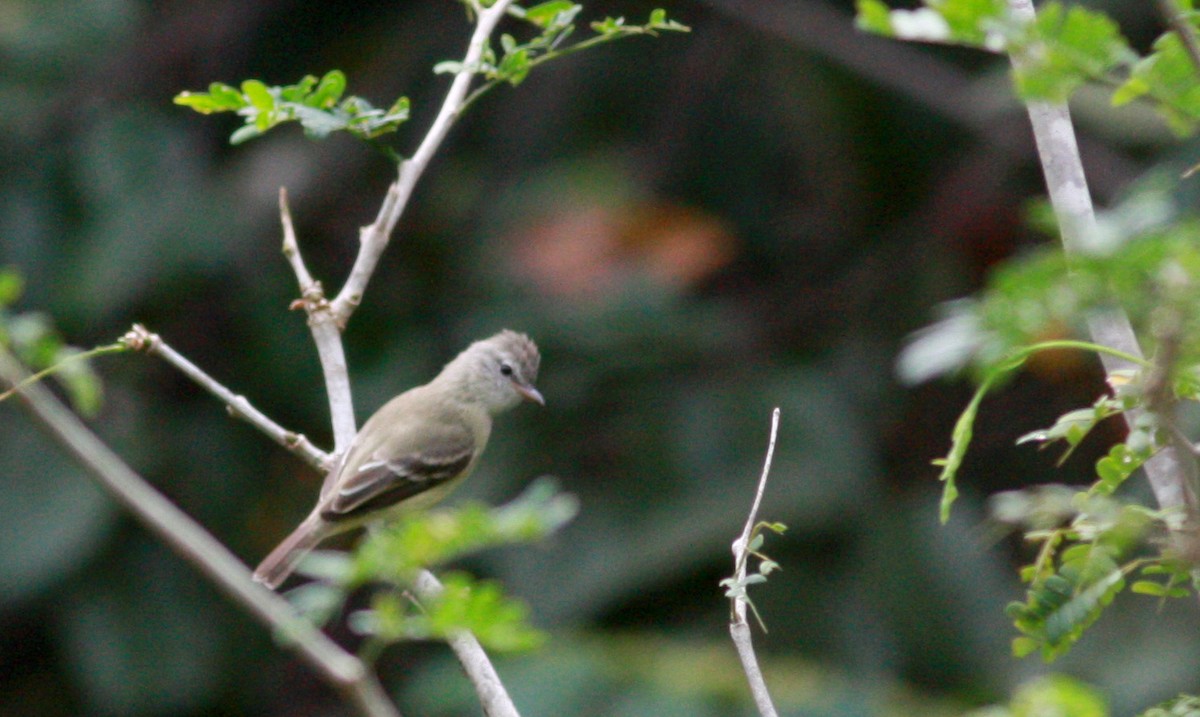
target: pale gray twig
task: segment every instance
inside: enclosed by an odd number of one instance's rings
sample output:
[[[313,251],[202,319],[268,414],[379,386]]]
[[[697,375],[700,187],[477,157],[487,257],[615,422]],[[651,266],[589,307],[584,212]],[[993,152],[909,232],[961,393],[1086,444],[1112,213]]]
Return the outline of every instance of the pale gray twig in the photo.
[[[486,717],[521,717],[478,639],[470,631],[463,631],[449,637],[447,642],[468,675],[476,690]],[[432,600],[443,592],[444,587],[433,574],[426,570],[421,570],[418,575],[414,587],[417,598]]]
[[[288,203],[286,189],[280,189],[279,205],[283,235],[282,251],[296,274],[302,298],[292,305],[304,308],[323,372],[335,444],[334,455],[342,455],[346,451],[357,432],[351,387],[341,336],[346,323],[336,315],[325,295],[321,282],[314,280],[305,265],[297,241]],[[332,473],[327,471],[325,484],[332,480]],[[322,487],[323,496],[328,485]]]
[[[343,326],[362,299],[367,285],[417,182],[458,117],[480,61],[484,47],[496,25],[506,12],[513,0],[497,0],[491,7],[483,8],[477,0],[469,1],[478,18],[464,58],[438,113],[425,137],[411,157],[400,164],[397,179],[390,187],[382,207],[374,223],[362,230],[360,250],[347,281],[332,303],[333,313]]]
[[[1051,203],[1059,226],[1067,255],[1079,252],[1087,236],[1095,229],[1095,215],[1067,104],[1029,101],[1027,105]],[[1184,508],[1190,517],[1196,513],[1196,495],[1186,481],[1174,449],[1167,446],[1144,463],[1143,467],[1160,508]],[[1088,324],[1093,341],[1141,358],[1143,353],[1127,316],[1119,308],[1090,316]],[[1016,17],[1032,22],[1036,15],[1031,0],[1008,0]],[[1135,368],[1129,362],[1101,353],[1101,361],[1107,373]],[[1131,427],[1137,421],[1140,411],[1128,411],[1122,415]],[[1011,59],[1015,67],[1020,67],[1024,59],[1014,54]]]
[[[751,630],[747,618],[747,601],[740,597],[733,597],[733,618],[730,624],[730,633],[749,683],[755,703],[762,717],[777,717],[777,712],[771,698],[756,657],[752,642]],[[734,580],[736,584],[743,584],[746,578],[747,564],[750,554],[749,545],[768,478],[775,448],[780,415],[780,408],[775,408],[773,412],[769,443],[755,498],[742,534],[733,544],[733,553],[735,557],[735,571]]]
[[[487,40],[513,0],[498,0],[486,9],[476,0],[468,0],[477,19],[461,68],[454,78],[438,114],[413,156],[399,164],[398,179],[390,185],[374,222],[361,230],[359,250],[347,280],[334,300],[328,302],[320,283],[312,279],[301,257],[284,192],[279,197],[284,236],[283,250],[293,268],[302,292],[301,302],[309,316],[309,323],[324,371],[334,427],[337,455],[345,452],[356,432],[350,386],[340,334],[359,304],[417,182],[458,117],[480,61]],[[448,641],[476,690],[485,714],[491,717],[519,717],[516,709],[478,640],[470,632],[462,632]],[[426,570],[418,578],[417,594],[435,595],[443,589],[438,579]],[[328,472],[322,494],[328,490],[334,473]]]
[[[162,358],[226,404],[231,415],[244,419],[279,444],[291,451],[317,469],[327,470],[330,456],[312,444],[304,435],[287,430],[273,421],[253,406],[245,396],[234,393],[203,371],[164,342],[159,335],[151,332],[140,324],[136,324],[122,337],[121,342],[129,348]]]

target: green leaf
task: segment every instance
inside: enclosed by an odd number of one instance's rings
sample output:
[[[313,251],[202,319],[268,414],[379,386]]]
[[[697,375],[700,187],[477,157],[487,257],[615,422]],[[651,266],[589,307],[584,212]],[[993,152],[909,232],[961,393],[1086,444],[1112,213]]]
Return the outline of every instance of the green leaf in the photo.
[[[314,92],[304,100],[305,104],[314,107],[328,109],[336,105],[343,95],[347,86],[347,80],[345,74],[339,70],[331,70],[322,77]]]
[[[856,0],[856,17],[855,24],[860,30],[890,37],[895,36],[892,27],[889,6],[881,0]]]
[[[956,422],[951,439],[952,443],[950,451],[945,458],[936,460],[934,465],[942,465],[942,470],[939,479],[944,485],[940,508],[940,519],[943,524],[948,523],[951,506],[959,494],[954,480],[962,464],[973,435],[973,426],[982,400],[994,383],[1004,375],[1018,367],[1024,362],[1024,358],[997,366],[980,385],[968,405]]]
[[[4,267],[0,269],[0,310],[15,303],[22,293],[24,286],[24,282],[20,275],[14,267]]]
[[[436,74],[457,74],[463,71],[463,63],[456,61],[443,61],[436,64],[433,68],[433,72]]]
[[[317,82],[317,78],[311,75],[307,75],[301,79],[298,83],[278,88],[278,95],[281,102],[290,103],[298,103],[303,101],[309,97]]]
[[[1095,469],[1098,480],[1089,491],[1094,495],[1112,495],[1144,462],[1151,455],[1151,446],[1139,451],[1131,450],[1126,444],[1116,444],[1110,449],[1108,454],[1097,461]]]
[[[1168,595],[1170,589],[1165,585],[1152,581],[1140,580],[1132,583],[1130,589],[1133,593],[1160,597],[1164,597]]]
[[[71,347],[64,347],[55,357],[53,364],[59,365],[55,375],[61,385],[66,389],[72,405],[81,414],[88,417],[93,417],[99,412],[103,397],[103,386],[99,377],[85,360],[70,360],[83,353],[78,349]]]
[[[1097,689],[1070,677],[1058,674],[1053,674],[1038,678],[1019,688],[1011,703],[1011,712],[1018,717],[1109,717],[1110,712],[1105,698]]]
[[[1137,717],[1200,717],[1200,697],[1188,694],[1181,694],[1171,699],[1163,702],[1141,713]]]
[[[1014,77],[1018,92],[1023,98],[1064,102],[1076,88],[1089,81],[1104,79],[1111,70],[1123,63],[1131,62],[1137,57],[1123,37],[1116,23],[1104,14],[1074,4],[1067,10],[1059,2],[1049,2],[1039,8],[1037,19],[1028,29],[1028,35],[1020,40],[1021,47],[1016,51],[1020,58]]]
[[[1040,645],[1039,641],[1029,637],[1020,636],[1012,639],[1012,650],[1014,657],[1023,658],[1038,650]]]
[[[252,124],[248,124],[233,132],[230,138],[230,145],[237,145],[262,135],[263,133],[258,127]]]
[[[550,0],[525,10],[525,19],[530,22],[540,27],[545,28],[556,22],[564,22],[559,19],[560,15],[566,13],[571,16],[565,22],[569,22],[583,7],[567,0]]]
[[[275,108],[275,100],[267,86],[259,80],[246,80],[241,85],[242,93],[251,105],[262,112],[267,112]]]
[[[1008,7],[1005,0],[939,0],[935,2],[931,0],[927,5],[941,15],[949,29],[950,37],[954,42],[961,43],[988,49],[999,50],[994,45],[995,41],[990,39],[994,27],[1008,15]]]
[[[346,129],[349,123],[347,118],[304,105],[299,105],[291,108],[307,135],[318,139],[326,137],[333,132]]]
[[[1184,45],[1175,32],[1166,32],[1155,42],[1151,54],[1133,64],[1129,78],[1113,95],[1113,104],[1122,104],[1138,97],[1149,96],[1156,102],[1161,113],[1175,131],[1182,135],[1190,134],[1200,118],[1200,85],[1195,80],[1195,69]]]
[[[487,649],[505,652],[530,650],[544,643],[545,635],[528,624],[529,608],[523,603],[506,597],[497,583],[491,581],[477,582],[462,573],[451,573],[443,576],[444,592],[431,604],[426,606],[430,636],[444,639],[466,630],[472,632]]]

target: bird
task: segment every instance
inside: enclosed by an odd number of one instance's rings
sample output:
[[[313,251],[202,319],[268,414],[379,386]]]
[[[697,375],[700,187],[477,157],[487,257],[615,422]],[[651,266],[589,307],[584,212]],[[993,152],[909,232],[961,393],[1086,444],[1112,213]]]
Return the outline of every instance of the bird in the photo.
[[[495,416],[527,400],[545,406],[545,399],[535,386],[541,358],[536,344],[524,334],[506,329],[491,337],[473,343],[454,358],[429,383],[409,389],[384,404],[366,422],[325,480],[316,506],[300,525],[262,560],[253,574],[254,580],[274,590],[292,573],[302,557],[325,539],[349,530],[429,507],[443,499],[472,472],[486,446]]]

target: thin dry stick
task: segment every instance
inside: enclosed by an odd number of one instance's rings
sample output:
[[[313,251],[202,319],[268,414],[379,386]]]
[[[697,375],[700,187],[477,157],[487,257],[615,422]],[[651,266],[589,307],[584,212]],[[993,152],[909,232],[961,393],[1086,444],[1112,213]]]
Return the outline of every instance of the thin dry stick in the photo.
[[[231,414],[245,420],[264,433],[277,443],[291,451],[315,468],[326,471],[330,458],[326,453],[315,446],[303,435],[284,429],[253,406],[245,396],[234,393],[210,376],[163,341],[160,336],[149,331],[142,324],[135,324],[122,338],[122,344],[134,350],[143,351],[149,355],[158,356],[185,374],[199,385],[225,403]]]
[[[301,298],[298,303],[307,313],[309,326],[318,354],[324,377],[335,443],[334,456],[344,454],[357,432],[349,374],[341,337],[345,322],[336,315],[325,296],[322,284],[311,276],[304,263],[296,237],[285,190],[281,189],[279,203],[283,233],[282,251],[296,275],[301,293]],[[326,483],[330,481],[331,472],[327,474]],[[323,485],[322,496],[326,492]]]
[[[751,631],[747,618],[747,607],[745,599],[734,597],[733,602],[733,618],[730,625],[730,633],[747,677],[755,703],[762,717],[777,717],[777,713],[758,664],[752,641]],[[735,581],[739,584],[743,583],[746,577],[750,538],[757,520],[757,515],[765,490],[774,454],[780,415],[780,409],[776,407],[773,411],[769,443],[755,498],[742,534],[732,545],[735,558]]]
[[[1028,101],[1027,106],[1052,205],[1061,231],[1065,251],[1069,255],[1078,251],[1095,226],[1094,211],[1067,104]],[[1169,446],[1158,452],[1142,465],[1160,508],[1182,508],[1192,517],[1196,510],[1196,497],[1192,488],[1183,477],[1188,473],[1182,470],[1176,452]],[[1088,325],[1093,341],[1139,357],[1143,355],[1128,317],[1118,309],[1089,316]],[[1017,18],[1033,21],[1035,13],[1031,0],[1009,0],[1009,4]],[[1127,362],[1103,353],[1100,357],[1106,372],[1137,368]],[[1123,415],[1132,428],[1141,413],[1130,410]],[[1019,68],[1023,59],[1014,54],[1010,60]]]
[[[353,655],[345,651],[292,609],[286,600],[252,582],[250,570],[202,527],[160,494],[126,464],[44,387],[34,384],[18,390],[17,394],[40,425],[87,469],[106,490],[176,552],[194,565],[232,599],[276,631],[289,646],[368,717],[399,717],[399,713],[389,700],[371,671]],[[26,372],[12,355],[0,348],[0,378],[13,386],[21,381]]]
[[[312,334],[324,372],[334,426],[336,446],[334,454],[343,454],[356,432],[350,386],[340,334],[359,303],[418,180],[443,141],[461,110],[488,38],[513,1],[498,0],[491,7],[483,8],[477,0],[468,0],[478,19],[461,68],[453,80],[436,118],[413,156],[400,164],[398,178],[389,188],[374,223],[360,231],[360,248],[346,283],[332,302],[326,299],[321,284],[313,280],[302,259],[284,192],[280,196],[280,208],[284,234],[283,251],[297,277]],[[474,686],[484,711],[490,717],[519,717],[516,709],[478,640],[467,631],[448,639],[449,644]],[[418,593],[434,594],[444,589],[432,573],[422,572],[418,582]],[[333,475],[329,472],[321,493],[328,490]]]
[[[332,303],[334,314],[343,326],[362,299],[367,285],[417,182],[458,117],[480,61],[485,44],[499,21],[507,11],[512,0],[498,0],[491,7],[482,8],[477,0],[469,0],[477,16],[476,26],[460,69],[453,81],[436,118],[412,157],[400,164],[397,180],[391,186],[375,222],[361,231],[362,245],[348,280]]]
[[[474,686],[487,717],[520,717],[498,674],[477,638],[470,631],[462,631],[448,637],[447,642],[464,668]],[[414,586],[417,597],[429,601],[434,599],[444,591],[444,587],[433,574],[426,570],[421,570]]]

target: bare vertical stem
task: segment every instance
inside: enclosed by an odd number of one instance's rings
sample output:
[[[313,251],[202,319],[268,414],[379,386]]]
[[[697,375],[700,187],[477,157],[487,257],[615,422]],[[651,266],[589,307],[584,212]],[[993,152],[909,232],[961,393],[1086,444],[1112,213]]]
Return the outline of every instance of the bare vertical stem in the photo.
[[[279,203],[283,236],[282,251],[296,275],[302,298],[292,306],[306,310],[310,329],[323,371],[335,443],[333,455],[342,455],[353,440],[357,430],[351,389],[341,336],[344,322],[340,321],[325,296],[321,282],[314,280],[303,260],[296,237],[285,190],[281,188]]]
[[[1050,198],[1061,232],[1065,251],[1069,255],[1079,252],[1088,235],[1095,227],[1094,211],[1068,107],[1064,103],[1028,102],[1027,106]],[[1195,492],[1183,477],[1189,472],[1181,469],[1180,457],[1174,449],[1166,447],[1147,460],[1143,467],[1157,501],[1162,508],[1181,507],[1193,516],[1197,507]],[[1087,322],[1093,341],[1141,358],[1143,353],[1127,316],[1120,309],[1094,313]],[[1008,0],[1016,17],[1032,21],[1035,13],[1031,0]],[[1103,353],[1100,357],[1106,372],[1135,368],[1131,363]],[[1126,422],[1132,426],[1141,412],[1131,411],[1124,414]],[[1011,58],[1014,66],[1020,67],[1023,59],[1014,54]]]
[[[498,0],[486,9],[474,0],[470,3],[477,14],[476,26],[460,69],[456,75],[437,115],[424,138],[412,157],[400,163],[397,180],[390,187],[384,203],[374,223],[361,231],[361,248],[347,281],[332,303],[333,313],[343,327],[361,300],[368,282],[389,241],[394,228],[405,209],[415,186],[461,111],[467,94],[478,67],[484,47],[496,26],[511,4],[513,0]]]
[[[498,674],[477,638],[470,631],[463,631],[449,637],[447,641],[475,688],[486,716],[490,717],[520,717]],[[418,597],[428,600],[436,597],[442,593],[444,588],[434,575],[425,569],[418,574],[415,587]]]
[[[733,618],[730,625],[730,632],[748,681],[756,705],[762,717],[777,717],[777,713],[759,666],[753,646],[751,631],[747,618],[747,605],[745,599],[734,597],[733,602]],[[758,511],[763,497],[773,459],[781,410],[776,407],[773,412],[769,443],[755,498],[742,533],[732,546],[735,559],[735,580],[739,585],[745,581],[751,535],[756,524]]]

